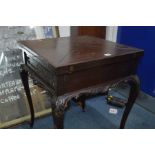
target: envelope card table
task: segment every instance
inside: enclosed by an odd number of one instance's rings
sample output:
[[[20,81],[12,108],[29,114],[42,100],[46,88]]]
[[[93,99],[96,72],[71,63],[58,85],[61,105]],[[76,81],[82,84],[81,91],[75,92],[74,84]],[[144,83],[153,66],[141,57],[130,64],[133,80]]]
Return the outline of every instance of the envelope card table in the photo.
[[[120,128],[124,128],[127,118],[135,101],[139,91],[139,82],[138,78],[136,74],[136,70],[139,58],[143,55],[143,50],[127,46],[104,40],[99,38],[87,36],[79,36],[77,37],[70,37],[58,38],[35,40],[28,40],[19,42],[19,47],[23,52],[25,63],[21,65],[20,69],[20,73],[21,77],[29,103],[31,114],[31,126],[33,126],[34,120],[34,110],[29,87],[28,78],[29,75],[36,80],[48,91],[52,98],[51,104],[52,110],[52,114],[55,128],[64,128],[64,116],[65,110],[68,106],[69,101],[73,98],[80,98],[84,109],[85,101],[88,96],[100,93],[107,94],[109,88],[122,82],[126,82],[130,85],[130,89],[129,96],[122,118],[120,125]]]

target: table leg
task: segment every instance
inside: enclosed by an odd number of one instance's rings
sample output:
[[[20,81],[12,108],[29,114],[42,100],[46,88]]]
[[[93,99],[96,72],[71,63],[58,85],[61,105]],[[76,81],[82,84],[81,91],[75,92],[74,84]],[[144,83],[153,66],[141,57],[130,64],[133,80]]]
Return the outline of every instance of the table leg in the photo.
[[[64,116],[65,108],[62,106],[64,105],[56,106],[56,100],[55,103],[52,101],[52,113],[54,125],[55,130],[56,129],[63,129],[64,127]]]
[[[30,127],[33,127],[34,121],[34,110],[32,100],[29,86],[28,79],[28,72],[26,70],[25,71],[21,65],[20,74],[21,78],[25,91],[28,101],[28,102],[30,109],[31,118]]]
[[[125,126],[126,121],[130,112],[137,97],[139,93],[139,80],[137,76],[133,76],[126,81],[130,86],[130,90],[128,99],[125,110],[123,114],[122,121],[121,119],[120,129],[123,129]]]

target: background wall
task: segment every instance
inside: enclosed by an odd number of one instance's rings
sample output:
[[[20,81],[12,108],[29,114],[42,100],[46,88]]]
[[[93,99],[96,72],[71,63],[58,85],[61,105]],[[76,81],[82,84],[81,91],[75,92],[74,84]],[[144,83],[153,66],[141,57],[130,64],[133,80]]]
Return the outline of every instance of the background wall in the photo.
[[[59,29],[60,37],[65,37],[70,36],[70,26],[59,26]]]
[[[117,34],[118,26],[107,26],[106,29],[106,40],[112,41],[115,42],[117,41]]]
[[[117,38],[117,28],[119,27],[115,26],[107,26],[106,29],[106,40],[107,40],[111,41],[116,42]],[[71,35],[71,31],[70,28],[71,30],[70,26],[59,26],[60,36],[61,37],[66,37]]]
[[[141,84],[141,89],[145,92],[153,96],[155,96],[155,27],[143,26],[119,26],[118,29],[117,38],[117,42],[125,44],[139,48],[144,49],[144,57],[140,60],[137,72],[140,78]]]

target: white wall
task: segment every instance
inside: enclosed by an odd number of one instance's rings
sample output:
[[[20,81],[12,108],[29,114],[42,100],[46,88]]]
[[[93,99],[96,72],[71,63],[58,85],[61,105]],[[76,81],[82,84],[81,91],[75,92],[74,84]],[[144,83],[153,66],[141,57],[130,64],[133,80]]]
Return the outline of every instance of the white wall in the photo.
[[[36,34],[36,38],[39,39],[44,39],[45,37],[44,33],[43,28],[42,26],[35,26],[34,29]]]
[[[60,37],[65,37],[70,36],[70,26],[59,26],[59,29]]]
[[[106,40],[112,41],[115,42],[117,41],[117,34],[118,26],[107,26],[106,29]]]

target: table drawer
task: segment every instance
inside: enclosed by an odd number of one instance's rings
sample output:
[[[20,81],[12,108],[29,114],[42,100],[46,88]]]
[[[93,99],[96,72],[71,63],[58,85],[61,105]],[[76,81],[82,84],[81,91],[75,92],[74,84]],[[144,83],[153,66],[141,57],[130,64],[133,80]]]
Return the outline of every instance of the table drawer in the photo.
[[[102,83],[116,79],[122,78],[133,74],[135,73],[136,65],[137,67],[136,59],[132,61],[127,61],[119,63],[115,63],[101,66],[99,66],[85,70],[83,70],[69,74],[64,75],[64,91],[61,92],[70,92],[81,89],[89,87],[93,85],[101,84]]]
[[[44,83],[45,83],[50,87],[55,90],[56,90],[56,77],[54,71],[50,70],[47,69],[49,68],[45,68],[44,65],[41,64],[37,58],[29,54],[27,54],[28,62],[27,60],[27,65],[37,74],[39,78],[42,78],[40,79],[44,81]]]

